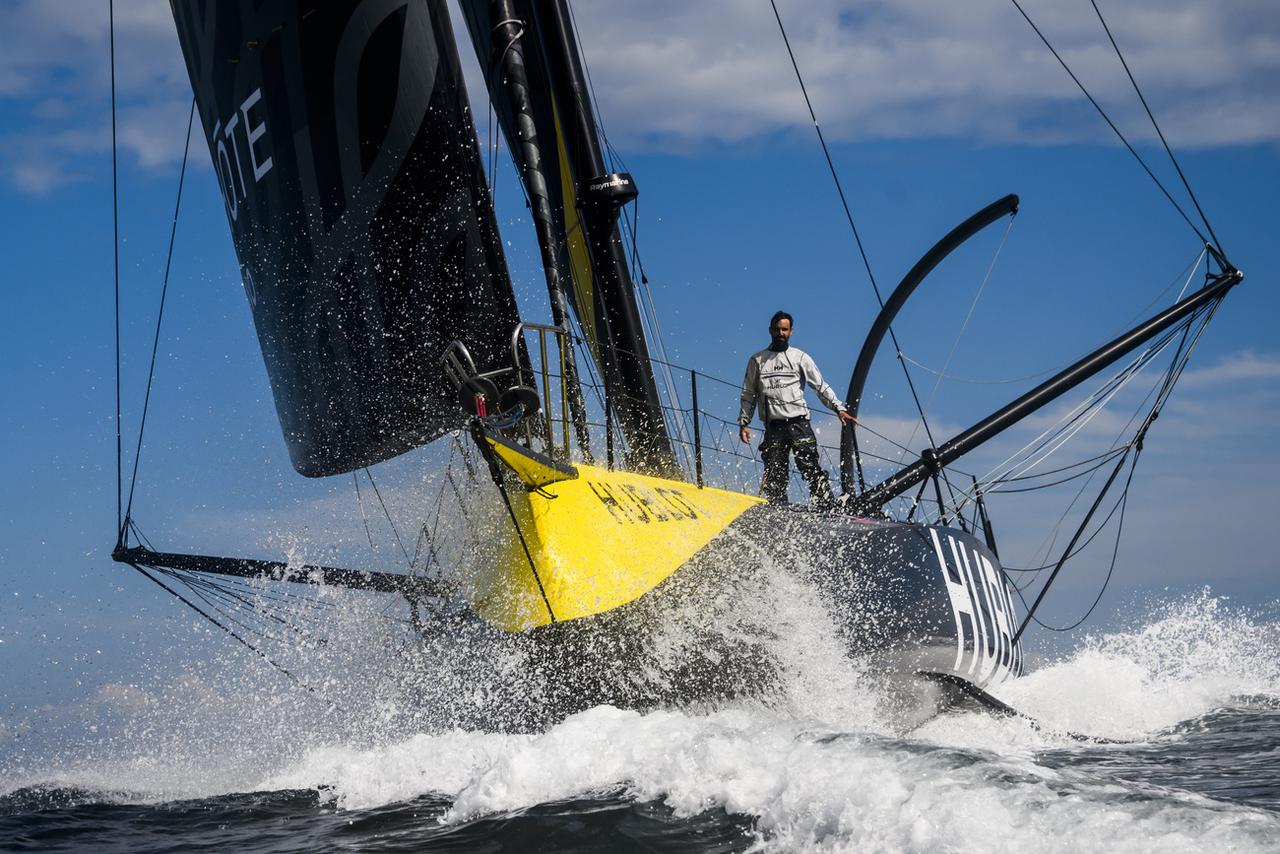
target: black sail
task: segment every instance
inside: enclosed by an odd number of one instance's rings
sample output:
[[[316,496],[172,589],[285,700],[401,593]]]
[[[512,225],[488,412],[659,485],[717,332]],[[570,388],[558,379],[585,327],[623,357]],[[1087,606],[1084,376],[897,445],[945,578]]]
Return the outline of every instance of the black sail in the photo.
[[[494,220],[446,5],[442,0],[257,0],[172,0],[175,22],[218,178],[277,409],[294,467],[305,476],[333,475],[372,464],[432,440],[462,421],[455,394],[440,370],[440,355],[451,340],[464,340],[482,372],[508,365],[517,311]]]

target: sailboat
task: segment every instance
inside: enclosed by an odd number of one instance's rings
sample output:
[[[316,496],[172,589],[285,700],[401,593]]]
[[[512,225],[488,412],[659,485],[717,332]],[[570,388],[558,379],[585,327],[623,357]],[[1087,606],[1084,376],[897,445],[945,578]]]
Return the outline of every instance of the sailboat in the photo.
[[[546,281],[550,318],[523,320],[511,285],[447,4],[441,0],[359,0],[238,4],[173,0],[173,12],[290,458],[299,475],[318,479],[366,469],[450,434],[463,435],[480,455],[501,506],[478,559],[458,587],[412,574],[159,551],[131,540],[131,518],[121,519],[113,558],[145,572],[190,573],[341,586],[407,597],[412,605],[431,597],[460,596],[474,615],[502,632],[530,637],[563,676],[565,702],[667,702],[645,679],[645,624],[676,603],[712,590],[752,596],[743,581],[764,558],[796,570],[827,606],[849,651],[905,684],[929,686],[933,699],[962,696],[1000,707],[987,691],[1025,668],[1021,638],[1032,614],[1019,615],[977,487],[968,497],[980,525],[943,512],[930,522],[890,517],[892,501],[934,487],[941,512],[946,468],[967,453],[1140,348],[1195,332],[1242,276],[1213,245],[1206,250],[1214,270],[1200,287],[875,485],[866,484],[854,426],[841,431],[842,503],[835,512],[765,502],[759,495],[707,483],[694,373],[692,436],[672,433],[619,228],[620,213],[638,194],[632,175],[607,169],[570,10],[565,0],[459,0],[466,26],[531,212]],[[1010,194],[974,214],[933,245],[884,302],[857,360],[845,401],[857,416],[872,362],[901,307],[930,272],[967,239],[1018,211],[1019,199]],[[769,669],[750,646],[719,645],[710,630],[661,683],[695,699],[750,691]],[[1139,445],[1155,414],[1137,428]]]

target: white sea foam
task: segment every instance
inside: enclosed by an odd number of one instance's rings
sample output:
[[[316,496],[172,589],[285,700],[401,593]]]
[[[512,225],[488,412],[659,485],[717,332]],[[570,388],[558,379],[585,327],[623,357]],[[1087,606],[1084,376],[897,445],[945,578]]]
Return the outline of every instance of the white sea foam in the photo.
[[[521,810],[545,802],[624,790],[637,800],[662,802],[682,816],[717,808],[752,818],[763,847],[785,850],[1268,850],[1280,836],[1280,816],[1099,774],[1092,770],[1048,767],[1038,751],[1079,749],[1064,731],[1124,739],[1169,738],[1169,728],[1245,696],[1280,695],[1280,626],[1244,617],[1207,593],[1171,604],[1140,628],[1091,638],[1078,651],[1000,689],[1000,697],[1041,722],[968,713],[947,715],[904,734],[866,688],[865,674],[839,654],[838,640],[799,590],[788,590],[774,616],[781,627],[771,642],[787,684],[773,701],[697,710],[630,711],[597,706],[536,734],[511,734],[432,726],[430,708],[401,709],[381,678],[343,686],[341,714],[293,691],[266,691],[252,679],[214,687],[196,676],[153,696],[110,690],[100,699],[125,719],[106,743],[64,760],[38,781],[137,793],[136,800],[205,796],[243,790],[316,789],[341,809],[359,810],[435,793],[451,800],[447,823]]]
[[[262,782],[264,788],[326,787],[341,808],[362,809],[434,792],[455,800],[445,821],[459,821],[494,813],[507,813],[551,801],[625,789],[638,800],[663,802],[681,816],[713,808],[754,817],[764,845],[786,849],[849,850],[1116,850],[1201,850],[1217,846],[1256,851],[1280,832],[1280,819],[1262,812],[1222,806],[1202,798],[1043,768],[1029,758],[903,741],[869,733],[829,733],[816,722],[781,718],[756,710],[725,710],[700,717],[674,712],[639,713],[598,706],[535,736],[454,733],[416,738],[369,752],[338,748],[317,751],[293,769]]]
[[[995,688],[995,694],[1027,718],[998,718],[979,713],[953,714],[936,718],[913,732],[913,736],[945,744],[993,750],[1005,754],[1074,746],[1079,736],[1130,742],[1146,740],[1244,697],[1263,695],[1280,697],[1280,624],[1253,619],[1206,591],[1161,606],[1138,628],[1086,637],[1078,649],[1059,660],[1046,663],[1027,675]]]
[[[1252,620],[1206,590],[1162,607],[1148,622],[1138,628],[1087,638],[1079,650],[1064,660],[1045,667],[1000,689],[1001,698],[1051,727],[1111,738],[1136,739],[1196,717],[1239,696],[1266,694],[1280,695],[1280,625]]]
[[[373,749],[323,748],[259,785],[266,788],[323,788],[340,808],[362,809],[435,792],[453,800],[446,822],[517,811],[537,804],[623,789],[639,800],[662,802],[683,816],[715,807],[754,818],[764,848],[831,850],[1207,850],[1267,850],[1280,838],[1280,818],[1272,813],[1230,806],[1191,794],[1099,776],[1089,771],[1051,768],[1036,760],[1036,750],[1076,746],[1060,729],[1116,738],[1146,738],[1244,695],[1280,693],[1275,624],[1253,624],[1207,594],[1177,603],[1142,629],[1093,638],[1078,652],[1002,689],[1002,696],[1043,723],[973,714],[943,716],[903,738],[893,735],[866,704],[833,701],[832,694],[858,694],[860,687],[818,653],[816,673],[793,672],[798,681],[785,708],[739,707],[700,714],[678,711],[635,712],[597,706],[536,735],[453,732],[415,737]]]

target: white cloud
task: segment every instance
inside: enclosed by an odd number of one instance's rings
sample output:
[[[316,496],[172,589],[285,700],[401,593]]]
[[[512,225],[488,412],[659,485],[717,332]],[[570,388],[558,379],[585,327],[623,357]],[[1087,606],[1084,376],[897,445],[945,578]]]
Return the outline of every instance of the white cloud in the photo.
[[[60,0],[56,3],[21,0],[6,10],[5,26],[0,33],[0,95],[12,97],[48,96],[53,92],[86,97],[109,96],[110,66],[108,4],[92,0]],[[171,96],[175,88],[188,85],[168,4],[154,0],[121,0],[115,3],[116,73],[118,90],[125,95],[143,95],[148,90],[164,90]]]
[[[940,3],[935,0],[787,0],[779,8],[825,133],[835,141],[957,136],[1001,143],[1107,141],[1110,133],[1085,105],[1075,87],[1013,8],[1003,3]],[[810,121],[770,8],[764,2],[656,0],[641,4],[601,0],[574,7],[607,129],[617,143],[631,150],[739,142],[781,132],[808,133]],[[1138,0],[1106,11],[1114,32],[1174,145],[1185,147],[1280,141],[1280,112],[1273,107],[1280,82],[1280,17],[1262,0]],[[73,150],[59,143],[59,134],[76,129],[96,140],[98,153],[109,146],[107,5],[97,0],[21,1],[8,7],[0,34],[0,99],[14,100],[26,123],[0,141],[10,181],[29,192],[46,192],[79,177]],[[122,0],[116,3],[117,81],[122,111],[121,145],[146,169],[179,161],[189,87],[167,2],[160,0]],[[1038,1],[1028,9],[1064,56],[1134,139],[1151,140],[1153,133],[1089,6]],[[472,73],[472,96],[484,91]],[[460,50],[471,67],[470,46]]]
[[[863,139],[961,135],[1001,142],[1101,140],[1110,132],[1084,108],[1074,85],[1014,9],[1006,4],[949,4],[917,0],[781,2],[781,14],[820,121],[830,138]],[[668,3],[591,3],[577,8],[586,53],[612,134],[629,139],[656,142],[733,141],[810,124],[774,18],[767,5],[720,2]],[[1174,144],[1207,145],[1265,141],[1280,138],[1280,116],[1270,105],[1280,74],[1280,24],[1272,9],[1251,0],[1215,4],[1147,1],[1108,11],[1110,25]],[[1087,5],[1028,3],[1030,13],[1080,77],[1137,139],[1153,135],[1096,18]]]
[[[92,0],[61,0],[55,3],[26,0],[6,10],[4,27],[0,29],[0,101],[11,114],[23,116],[13,131],[0,138],[5,176],[22,191],[38,194],[49,192],[103,168],[95,156],[111,150],[110,58],[106,4]],[[181,159],[190,88],[167,4],[153,0],[122,0],[115,4],[118,139],[123,154],[148,170],[172,165]]]
[[[36,195],[42,195],[68,182],[68,176],[62,168],[47,160],[15,158],[11,160],[8,166],[9,177],[20,190]]]
[[[1259,355],[1250,351],[1246,351],[1225,357],[1215,365],[1185,372],[1180,382],[1184,386],[1196,388],[1205,387],[1221,387],[1222,383],[1251,382],[1262,380],[1280,380],[1280,354],[1271,353]]]

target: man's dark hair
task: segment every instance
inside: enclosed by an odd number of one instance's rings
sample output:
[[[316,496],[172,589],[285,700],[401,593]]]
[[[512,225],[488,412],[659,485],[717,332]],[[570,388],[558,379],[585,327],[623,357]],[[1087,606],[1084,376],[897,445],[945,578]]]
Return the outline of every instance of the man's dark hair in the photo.
[[[777,325],[779,321],[785,319],[794,326],[794,321],[791,315],[784,311],[776,311],[773,315],[770,321],[770,329]]]

